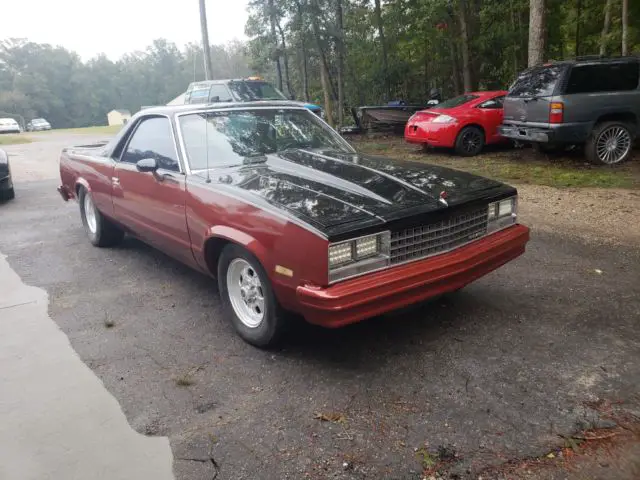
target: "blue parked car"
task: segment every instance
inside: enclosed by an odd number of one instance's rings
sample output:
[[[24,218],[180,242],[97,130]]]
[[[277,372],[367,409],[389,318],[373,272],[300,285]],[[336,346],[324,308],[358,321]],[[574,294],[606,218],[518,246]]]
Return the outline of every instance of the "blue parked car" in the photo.
[[[322,118],[324,118],[324,110],[319,106],[314,104],[303,102],[297,102],[289,98],[272,85],[259,77],[249,77],[245,79],[211,80],[192,82],[185,93],[184,104],[191,104],[229,102],[238,102],[284,100],[296,103],[307,108]]]

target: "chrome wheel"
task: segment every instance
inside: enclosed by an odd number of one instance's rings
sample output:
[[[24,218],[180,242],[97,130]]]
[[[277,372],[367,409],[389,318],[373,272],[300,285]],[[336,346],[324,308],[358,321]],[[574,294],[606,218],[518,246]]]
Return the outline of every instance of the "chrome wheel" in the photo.
[[[239,320],[246,326],[250,328],[257,328],[262,322],[265,316],[265,302],[264,293],[261,281],[257,271],[249,262],[241,258],[236,258],[229,265],[227,269],[226,279],[229,298],[233,309]]]
[[[84,200],[83,205],[86,222],[88,228],[92,234],[97,234],[97,217],[95,207],[93,203],[92,199],[88,191],[84,196]]]
[[[599,160],[606,164],[615,164],[624,159],[629,152],[632,143],[630,134],[627,129],[620,126],[613,126],[602,131],[598,137],[596,144],[596,152]]]

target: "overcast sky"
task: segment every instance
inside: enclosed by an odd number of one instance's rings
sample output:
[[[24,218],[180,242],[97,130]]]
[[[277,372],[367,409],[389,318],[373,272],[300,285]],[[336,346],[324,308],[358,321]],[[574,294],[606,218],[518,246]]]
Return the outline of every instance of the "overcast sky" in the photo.
[[[96,0],[0,0],[2,7],[0,18],[0,39],[13,37],[26,38],[32,41],[62,46],[76,52],[85,60],[102,52],[114,60],[128,52],[145,49],[155,38],[165,38],[176,43],[180,47],[189,42],[198,42],[200,37],[198,0],[109,0],[105,2]],[[246,5],[248,0],[206,0],[210,43],[215,44],[226,43],[234,38],[245,39],[244,26],[247,18]]]

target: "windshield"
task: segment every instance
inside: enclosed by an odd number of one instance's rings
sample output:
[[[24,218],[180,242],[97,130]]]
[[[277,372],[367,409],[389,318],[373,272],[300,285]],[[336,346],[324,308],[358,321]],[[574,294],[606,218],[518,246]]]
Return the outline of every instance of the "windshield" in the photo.
[[[510,88],[508,96],[513,97],[541,97],[553,95],[558,80],[564,69],[563,65],[556,65],[552,66],[545,66],[532,68],[522,73]]]
[[[434,108],[441,109],[446,109],[458,107],[467,103],[475,99],[480,98],[475,95],[462,95],[457,97],[450,99],[436,105]]]
[[[231,81],[228,85],[235,95],[242,101],[271,100],[287,100],[286,96],[272,85],[266,82],[260,81]]]
[[[18,123],[13,119],[9,118],[8,118],[4,118],[0,119],[0,125],[14,125]]]
[[[216,111],[190,114],[179,117],[179,123],[184,142],[187,158],[192,170],[207,169],[207,161],[210,168],[239,165],[260,159],[265,155],[292,149],[311,149],[328,150],[346,153],[354,153],[353,149],[334,131],[317,120],[316,116],[306,110],[257,109],[251,110]]]

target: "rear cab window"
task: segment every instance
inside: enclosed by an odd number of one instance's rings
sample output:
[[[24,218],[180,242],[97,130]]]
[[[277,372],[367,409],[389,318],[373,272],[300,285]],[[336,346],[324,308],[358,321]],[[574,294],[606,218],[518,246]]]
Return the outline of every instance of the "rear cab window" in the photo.
[[[560,79],[568,66],[564,65],[548,65],[529,69],[520,74],[517,80],[514,82],[509,90],[508,96],[513,97],[528,98],[553,96]]]

